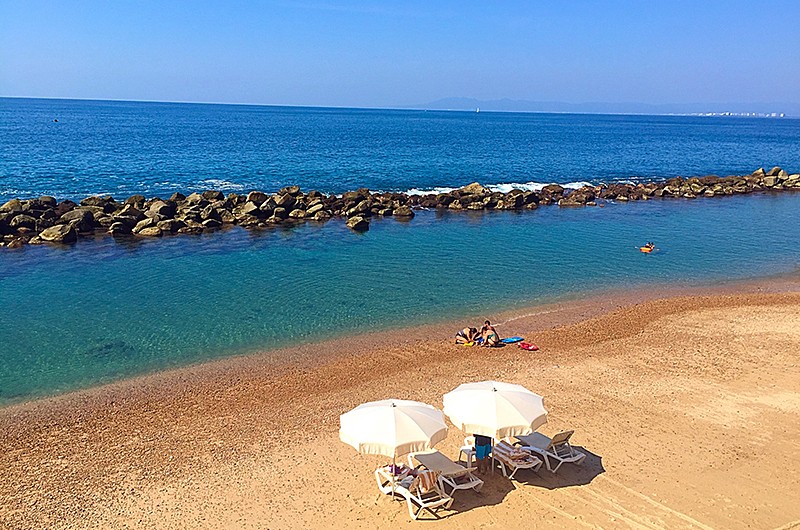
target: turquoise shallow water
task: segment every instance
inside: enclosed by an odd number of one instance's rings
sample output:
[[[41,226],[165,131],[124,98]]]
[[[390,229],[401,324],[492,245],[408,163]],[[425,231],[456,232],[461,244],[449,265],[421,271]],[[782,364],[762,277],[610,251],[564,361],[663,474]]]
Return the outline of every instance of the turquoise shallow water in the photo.
[[[522,212],[421,212],[411,221],[375,220],[367,234],[352,233],[339,222],[250,232],[238,228],[211,234],[122,243],[109,238],[82,242],[71,248],[33,247],[0,253],[0,405],[74,389],[138,374],[222,356],[277,347],[298,341],[322,340],[338,333],[368,331],[464,317],[482,318],[496,311],[531,305],[593,289],[627,288],[656,283],[691,285],[795,271],[800,265],[800,233],[796,228],[800,194],[787,193],[711,199],[653,201],[577,209],[544,208]],[[638,252],[636,246],[653,239],[662,250],[649,257]]]

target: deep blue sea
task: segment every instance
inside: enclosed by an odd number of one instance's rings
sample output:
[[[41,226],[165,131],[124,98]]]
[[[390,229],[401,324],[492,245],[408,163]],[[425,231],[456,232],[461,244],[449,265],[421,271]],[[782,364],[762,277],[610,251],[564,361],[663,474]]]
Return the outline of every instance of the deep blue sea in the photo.
[[[376,219],[365,234],[351,233],[341,222],[251,231],[236,228],[211,234],[126,242],[103,237],[67,248],[40,246],[0,251],[0,405],[199,361],[353,333],[461,318],[474,322],[496,312],[607,289],[641,287],[657,283],[693,285],[796,271],[800,264],[800,232],[796,231],[800,194],[786,193],[689,200],[660,200],[582,209],[543,208],[521,212],[421,212],[410,222]],[[457,187],[476,180],[496,187],[661,178],[679,175],[740,174],[779,164],[792,172],[800,171],[800,120],[679,117],[438,112],[52,100],[0,99],[0,200],[46,194],[73,199],[106,192],[120,199],[135,193],[166,196],[178,190],[275,191],[288,183],[332,193],[363,187],[375,190],[422,190]],[[635,248],[650,239],[662,249],[647,257]]]

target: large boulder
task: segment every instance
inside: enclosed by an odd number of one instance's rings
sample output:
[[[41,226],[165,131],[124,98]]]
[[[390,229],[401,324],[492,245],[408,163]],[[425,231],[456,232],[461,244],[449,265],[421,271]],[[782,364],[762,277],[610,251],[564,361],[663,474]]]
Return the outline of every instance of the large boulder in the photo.
[[[552,196],[560,196],[564,194],[565,189],[561,186],[557,184],[550,184],[542,187],[541,193]]]
[[[283,208],[287,209],[291,209],[295,205],[296,201],[295,197],[288,193],[278,195],[273,199],[276,205]]]
[[[114,236],[126,235],[131,234],[131,227],[127,224],[123,222],[113,222],[108,229],[108,233]]]
[[[64,200],[55,207],[54,211],[57,217],[61,217],[68,212],[72,211],[77,205],[72,201],[68,200]]]
[[[213,190],[207,190],[202,193],[202,197],[209,201],[222,200],[225,198],[223,193],[219,191]]]
[[[409,218],[413,218],[415,215],[414,211],[408,206],[401,206],[395,209],[392,212],[395,217]]]
[[[490,193],[490,191],[479,183],[478,182],[474,182],[470,184],[459,189],[463,194],[472,194],[481,195]]]
[[[162,230],[156,226],[151,226],[138,231],[137,235],[145,237],[161,237],[163,234]]]
[[[25,228],[33,230],[36,226],[36,219],[29,215],[24,214],[20,214],[13,217],[9,223],[12,228],[19,230],[19,228]]]
[[[268,199],[268,195],[262,192],[258,191],[251,191],[247,196],[247,201],[252,202],[259,206],[263,203]]]
[[[68,244],[73,243],[77,240],[77,233],[73,226],[62,224],[60,225],[56,225],[45,229],[38,235],[42,240],[51,242]]]
[[[346,225],[351,229],[355,231],[367,231],[369,228],[369,221],[367,218],[360,216],[354,216],[347,220]]]
[[[279,194],[286,194],[294,196],[296,196],[300,194],[300,187],[296,185],[291,185],[293,186],[289,186],[282,188],[279,192]]]
[[[12,199],[0,206],[0,212],[23,212],[23,206],[22,202],[18,199]]]
[[[170,202],[161,201],[157,201],[151,204],[145,215],[151,217],[161,216],[165,218],[170,218],[174,216],[175,212],[175,204]]]

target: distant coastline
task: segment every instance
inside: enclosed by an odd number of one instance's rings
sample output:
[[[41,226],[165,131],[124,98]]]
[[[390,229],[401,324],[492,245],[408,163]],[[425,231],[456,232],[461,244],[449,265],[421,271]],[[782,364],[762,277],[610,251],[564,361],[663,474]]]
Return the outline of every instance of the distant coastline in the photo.
[[[482,112],[495,112],[545,114],[661,116],[767,118],[790,119],[800,119],[800,104],[786,103],[767,104],[763,103],[693,104],[658,104],[593,102],[579,103],[555,102],[541,102],[522,100],[501,99],[497,100],[481,100],[470,98],[445,98],[426,103],[389,105],[383,106],[348,106],[270,103],[258,102],[189,101],[114,99],[59,97],[0,96],[0,101],[4,99],[15,100],[67,101],[82,102],[135,103],[256,107],[278,108],[395,111],[432,111],[475,112],[478,108]]]

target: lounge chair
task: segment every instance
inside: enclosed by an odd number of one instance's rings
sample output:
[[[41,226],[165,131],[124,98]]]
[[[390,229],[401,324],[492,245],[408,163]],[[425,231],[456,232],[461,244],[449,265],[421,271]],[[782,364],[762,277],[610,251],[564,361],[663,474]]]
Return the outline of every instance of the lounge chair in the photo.
[[[423,453],[413,453],[409,455],[409,465],[414,465],[414,461],[428,470],[438,473],[438,479],[441,490],[446,493],[450,490],[449,495],[453,495],[456,490],[474,489],[477,493],[482,488],[483,484],[482,480],[472,474],[477,469],[473,467],[467,468],[453,461],[437,450]]]
[[[541,456],[544,460],[545,465],[548,470],[554,473],[560,468],[563,463],[574,463],[580,465],[585,458],[585,454],[576,450],[570,445],[569,441],[574,431],[571,430],[558,433],[552,439],[540,433],[536,432],[529,435],[515,437],[520,441],[522,449],[533,452]]]
[[[410,516],[416,521],[425,510],[438,519],[436,511],[441,508],[449,509],[454,499],[443,492],[440,488],[436,472],[427,471],[419,472],[415,477],[411,468],[386,466],[377,469],[374,474],[381,492],[388,495],[401,495],[406,501]]]
[[[492,449],[492,455],[493,467],[499,463],[504,475],[513,480],[515,473],[521,469],[531,469],[536,472],[542,466],[542,461],[528,452],[515,447],[505,440],[501,440],[494,445]]]

